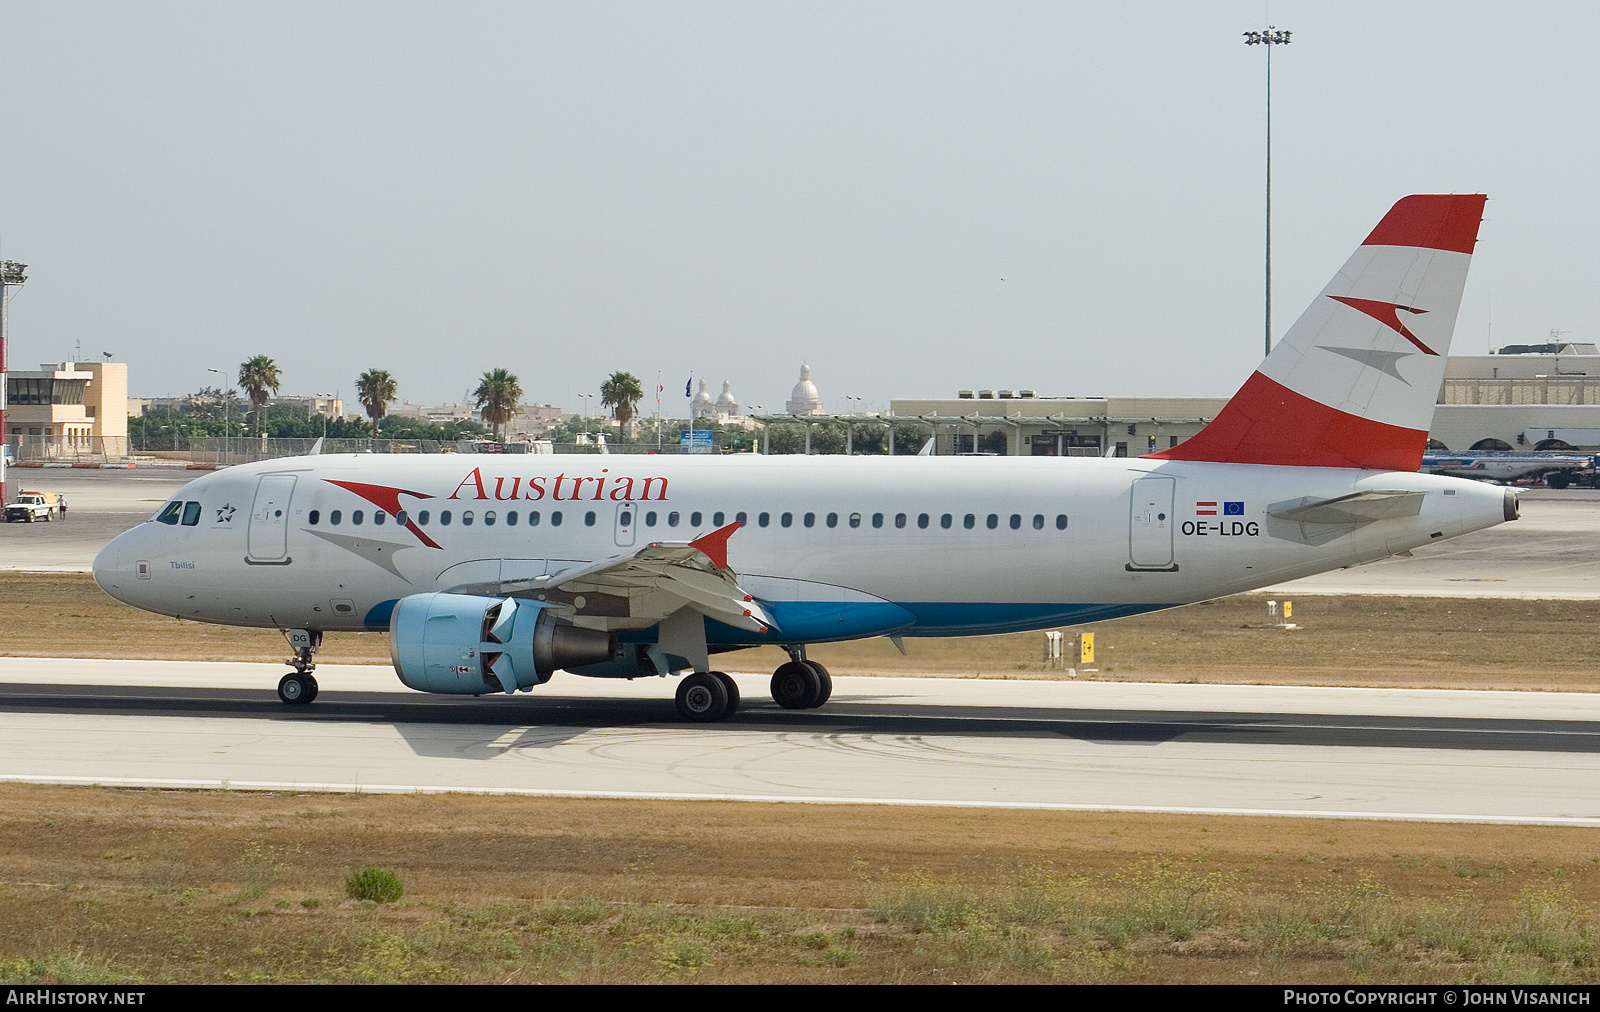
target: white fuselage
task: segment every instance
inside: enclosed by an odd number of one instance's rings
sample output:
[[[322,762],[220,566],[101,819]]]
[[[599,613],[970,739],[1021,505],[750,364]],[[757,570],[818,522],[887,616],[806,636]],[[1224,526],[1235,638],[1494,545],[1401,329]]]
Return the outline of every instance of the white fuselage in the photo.
[[[581,455],[332,455],[273,460],[218,471],[184,487],[178,507],[115,538],[96,558],[94,578],[112,597],[151,611],[212,623],[324,630],[386,629],[395,601],[435,590],[485,594],[571,563],[626,555],[651,542],[686,543],[738,519],[745,523],[728,541],[727,565],[776,621],[764,635],[720,627],[708,633],[714,644],[799,643],[873,635],[950,636],[1044,628],[1190,603],[1378,559],[1507,520],[1505,492],[1476,482],[1419,473],[1135,459],[1074,458]],[[1342,527],[1275,519],[1268,513],[1363,491],[1425,492],[1417,514]]]

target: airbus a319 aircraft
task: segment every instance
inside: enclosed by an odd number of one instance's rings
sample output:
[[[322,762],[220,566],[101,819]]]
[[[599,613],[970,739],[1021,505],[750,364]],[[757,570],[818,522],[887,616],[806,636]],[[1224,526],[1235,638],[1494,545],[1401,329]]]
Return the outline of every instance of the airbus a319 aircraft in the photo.
[[[772,674],[772,697],[790,710],[822,706],[832,690],[827,670],[805,657],[808,644],[875,637],[943,637],[1029,630],[1096,621],[1200,601],[1376,560],[1517,518],[1515,492],[1418,471],[1486,197],[1479,195],[1414,195],[1397,202],[1213,422],[1178,447],[1132,459],[1070,457],[314,455],[235,466],[195,480],[151,519],[111,541],[96,558],[93,577],[109,595],[140,608],[193,621],[283,629],[296,653],[277,690],[284,703],[307,704],[318,695],[313,661],[325,631],[387,630],[399,680],[418,691],[475,695],[533,690],[559,670],[599,677],[679,676],[675,703],[686,721],[720,721],[739,706],[736,684],[711,661],[720,652],[761,644],[781,645],[791,658]]]

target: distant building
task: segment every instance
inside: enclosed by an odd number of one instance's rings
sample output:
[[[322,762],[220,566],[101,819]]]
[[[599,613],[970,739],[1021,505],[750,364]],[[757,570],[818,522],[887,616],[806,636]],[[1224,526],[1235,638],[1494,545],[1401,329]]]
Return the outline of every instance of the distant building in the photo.
[[[1196,433],[1220,411],[1227,398],[1079,397],[1040,397],[1032,390],[961,390],[954,399],[893,399],[890,410],[894,420],[924,424],[935,439],[936,454],[969,453],[1034,456],[1136,456],[1174,446]]]
[[[699,382],[699,388],[690,401],[690,417],[697,419],[711,417],[715,414],[715,404],[708,391],[706,380],[702,379]]]
[[[1449,356],[1431,431],[1434,448],[1458,452],[1471,449],[1600,450],[1600,350],[1592,343],[1557,341],[1543,344],[1507,345],[1490,354]]]
[[[40,439],[53,449],[68,452],[100,452],[99,437],[109,437],[121,444],[106,452],[124,453],[128,418],[127,364],[118,362],[43,364],[38,371],[8,371],[7,380],[6,440],[16,447],[19,436]]]
[[[728,418],[740,415],[739,404],[732,394],[730,381],[724,380],[722,391],[715,404],[715,412],[719,418]]]
[[[817,389],[811,378],[811,372],[808,364],[802,366],[799,381],[793,389],[791,396],[785,406],[786,413],[794,415],[822,415],[826,413]]]

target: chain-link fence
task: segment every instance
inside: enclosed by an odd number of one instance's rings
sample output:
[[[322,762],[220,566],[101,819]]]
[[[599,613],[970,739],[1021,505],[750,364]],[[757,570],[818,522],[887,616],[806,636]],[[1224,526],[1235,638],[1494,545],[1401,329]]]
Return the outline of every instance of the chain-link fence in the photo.
[[[9,437],[13,463],[19,464],[45,462],[96,463],[126,461],[131,456],[128,437],[105,437],[87,436],[72,438],[62,435],[53,436],[14,434]]]

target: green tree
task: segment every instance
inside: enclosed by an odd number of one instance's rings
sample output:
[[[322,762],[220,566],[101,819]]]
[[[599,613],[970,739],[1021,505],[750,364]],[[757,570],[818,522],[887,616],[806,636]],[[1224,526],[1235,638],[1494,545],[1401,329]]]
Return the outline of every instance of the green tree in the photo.
[[[498,368],[485,373],[473,396],[484,420],[494,426],[496,438],[500,438],[501,426],[515,414],[523,393],[518,378],[506,369]]]
[[[614,372],[600,387],[602,404],[613,409],[614,416],[619,423],[624,436],[629,432],[638,402],[643,396],[642,386],[637,378],[628,372]]]
[[[386,413],[386,405],[397,398],[397,383],[386,370],[374,369],[364,372],[358,379],[356,385],[357,396],[363,405],[375,432]]]
[[[255,434],[260,435],[261,410],[271,395],[276,393],[280,385],[279,369],[270,357],[263,355],[258,355],[241,364],[238,381],[247,394],[253,407]]]

